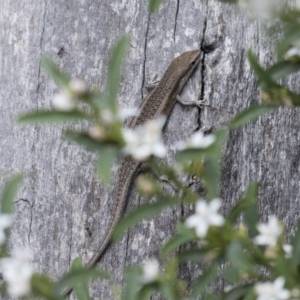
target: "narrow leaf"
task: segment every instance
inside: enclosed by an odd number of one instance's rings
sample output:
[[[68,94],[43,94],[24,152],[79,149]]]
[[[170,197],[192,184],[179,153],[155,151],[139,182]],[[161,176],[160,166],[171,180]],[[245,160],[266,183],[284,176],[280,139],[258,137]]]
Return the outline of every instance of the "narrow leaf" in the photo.
[[[6,214],[10,214],[12,210],[12,203],[16,200],[15,198],[19,187],[23,178],[23,176],[19,174],[20,175],[16,175],[9,180],[5,185],[2,192],[1,199],[1,213]]]
[[[257,198],[257,193],[259,185],[258,183],[253,183],[248,186],[248,187],[246,191],[243,196],[231,210],[228,215],[227,220],[232,223],[236,222],[237,219],[240,215],[242,213],[250,207],[254,205],[255,205],[256,208],[257,201],[256,196]]]
[[[122,64],[128,48],[130,41],[129,36],[123,36],[116,44],[113,48],[112,51],[108,66],[107,82],[106,91],[106,99],[102,98],[101,100],[105,100],[107,107],[114,109],[116,106],[116,102],[119,85],[120,81]]]
[[[300,220],[298,223],[297,229],[295,235],[292,240],[293,252],[292,260],[292,264],[298,272],[300,275],[300,267],[299,269],[300,261]]]
[[[90,120],[91,118],[90,116],[80,111],[75,110],[68,112],[59,111],[53,110],[50,110],[46,111],[42,111],[29,113],[19,117],[18,121],[21,123],[51,123],[64,122],[72,120],[81,119]]]
[[[141,270],[140,268],[136,267],[131,267],[131,268],[125,270],[126,286],[124,296],[124,300],[140,300],[138,297],[138,291],[140,288]]]
[[[58,294],[60,293],[55,293],[53,286],[52,280],[48,277],[44,275],[36,274],[34,274],[31,279],[31,289],[34,295],[45,298],[45,299],[54,300],[60,300],[64,298]]]
[[[245,272],[249,274],[255,274],[255,265],[253,260],[241,247],[239,243],[235,242],[234,242],[228,247],[227,252],[227,257],[229,261],[230,261],[233,267],[240,271]]]
[[[100,142],[93,139],[86,133],[70,131],[66,131],[64,135],[64,137],[68,140],[72,141],[86,148],[91,151],[100,151],[103,147],[103,143]]]
[[[41,64],[45,70],[46,70],[50,77],[54,80],[56,84],[62,87],[66,87],[68,84],[70,80],[70,77],[65,73],[61,71],[49,57],[43,57],[41,63]]]
[[[109,277],[103,271],[93,268],[85,268],[87,269],[73,270],[72,270],[64,276],[55,284],[55,288],[59,291],[63,291],[63,289],[70,286],[72,288],[79,284],[85,283],[89,280],[94,279],[106,279]]]
[[[78,300],[89,300],[91,299],[89,295],[88,289],[87,282],[78,282],[77,284],[73,286],[74,290],[75,293]],[[78,257],[74,259],[71,266],[71,272],[74,271],[79,271],[84,269],[82,262],[80,257]]]
[[[149,204],[145,204],[141,205],[135,210],[129,213],[121,219],[121,220],[117,225],[114,232],[112,239],[116,240],[120,238],[124,232],[139,222],[147,218],[149,218],[155,215],[160,212],[164,209],[177,205],[178,205],[178,203],[174,201],[170,200],[166,199],[168,200],[161,200],[157,202]]]
[[[117,149],[112,147],[102,147],[98,154],[97,171],[98,174],[100,178],[104,183],[108,183],[110,180],[110,176],[111,168],[117,156]]]
[[[256,227],[259,221],[258,206],[257,200],[257,196],[259,185],[258,183],[254,183],[250,184],[244,196],[245,202],[249,203],[250,205],[245,208],[244,212],[244,216],[248,229],[249,236],[252,237],[256,236],[258,232],[257,227]]]
[[[254,55],[250,49],[248,52],[248,59],[250,64],[252,68],[256,74],[263,89],[268,89],[274,87],[278,87],[278,85],[271,77],[267,71],[263,69],[257,61]]]
[[[221,298],[223,300],[236,300],[245,299],[244,296],[250,292],[251,292],[252,288],[253,288],[252,284],[247,284],[249,285],[239,286],[237,287],[224,294]]]
[[[267,71],[273,79],[274,80],[278,80],[284,77],[299,71],[300,69],[300,63],[298,62],[291,62],[283,60],[271,66]]]
[[[168,240],[166,244],[163,247],[161,253],[162,256],[165,257],[168,255],[174,250],[178,248],[184,244],[191,241],[195,240],[196,237],[194,232],[192,230],[188,230],[185,235],[181,234],[176,235]]]
[[[149,9],[150,13],[153,13],[157,11],[159,7],[163,2],[165,0],[149,0]]]
[[[228,134],[228,130],[219,130],[214,133],[216,140],[212,146],[209,155],[206,157],[204,165],[205,171],[203,175],[205,188],[206,190],[208,199],[212,199],[218,197],[219,197],[220,167],[221,156],[224,143]]]
[[[180,255],[179,253],[179,258],[180,262],[201,262],[205,260],[205,256],[208,255],[210,255],[207,250],[203,249],[196,248],[192,248],[187,250],[181,251]]]
[[[192,291],[192,299],[199,299],[199,296],[201,296],[203,292],[207,290],[208,287],[212,282],[215,278],[217,274],[217,268],[216,266],[212,266],[206,270],[199,276],[198,277],[193,284]]]
[[[240,275],[238,270],[232,266],[230,266],[225,270],[224,275],[225,277],[230,283],[237,284],[240,282]]]
[[[255,120],[262,115],[277,108],[277,106],[269,105],[251,105],[251,106],[243,110],[235,116],[233,120],[230,123],[230,128],[235,129],[239,127],[243,126],[250,122]]]

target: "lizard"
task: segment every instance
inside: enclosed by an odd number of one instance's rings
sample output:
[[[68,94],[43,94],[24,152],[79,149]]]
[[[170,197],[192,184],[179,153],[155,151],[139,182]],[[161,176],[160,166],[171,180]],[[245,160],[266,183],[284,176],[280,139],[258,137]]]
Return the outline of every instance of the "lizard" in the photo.
[[[204,102],[200,100],[185,102],[179,95],[183,87],[197,65],[199,63],[201,52],[200,50],[191,50],[185,52],[173,59],[159,82],[154,86],[152,91],[144,98],[138,109],[139,114],[133,117],[128,124],[128,128],[133,129],[144,124],[146,122],[162,115],[168,118],[174,106],[177,101],[185,105],[194,105],[201,106]],[[113,213],[110,219],[107,229],[95,255],[87,263],[86,267],[92,267],[98,262],[105,252],[111,241],[111,237],[115,227],[123,213],[131,184],[138,173],[142,163],[129,158],[125,158],[120,166],[117,179],[117,184],[114,190],[114,202]],[[73,290],[70,288],[63,293],[65,297]]]

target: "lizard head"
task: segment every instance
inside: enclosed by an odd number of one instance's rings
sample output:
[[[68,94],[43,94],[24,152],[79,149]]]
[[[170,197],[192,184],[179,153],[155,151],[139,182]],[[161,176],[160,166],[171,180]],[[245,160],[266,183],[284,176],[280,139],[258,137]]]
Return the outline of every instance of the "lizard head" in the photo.
[[[183,87],[185,83],[199,62],[201,53],[200,50],[190,50],[192,51],[187,51],[183,53],[176,58],[174,60],[170,66],[173,70],[172,74],[176,73],[177,74],[176,78],[180,78],[179,87],[179,91]]]
[[[177,67],[179,70],[180,68],[183,73],[195,68],[198,63],[200,59],[200,50],[190,50],[192,51],[187,51],[178,56],[175,60],[177,64]]]

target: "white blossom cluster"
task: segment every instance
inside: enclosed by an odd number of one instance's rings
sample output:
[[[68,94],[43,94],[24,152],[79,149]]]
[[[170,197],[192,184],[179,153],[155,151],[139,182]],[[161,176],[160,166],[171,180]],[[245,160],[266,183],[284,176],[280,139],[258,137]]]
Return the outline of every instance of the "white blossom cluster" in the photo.
[[[145,263],[143,267],[142,282],[146,284],[154,281],[157,279],[159,272],[159,264],[157,260],[153,258]]]
[[[18,251],[11,257],[2,258],[0,261],[0,270],[3,275],[4,280],[8,283],[8,292],[11,296],[20,297],[27,295],[30,291],[31,287],[31,278],[33,274],[33,268],[29,260],[29,255],[24,251]]]
[[[203,238],[206,236],[210,226],[221,226],[225,223],[224,217],[220,214],[218,212],[221,206],[221,201],[217,198],[210,201],[212,202],[207,202],[203,200],[199,200],[196,204],[195,210],[195,214],[191,215],[186,219],[185,224],[188,228],[194,228],[197,236]]]
[[[255,291],[258,296],[256,299],[259,300],[285,300],[290,299],[290,292],[286,289],[284,289],[285,280],[283,277],[279,277],[273,282],[271,282],[259,283],[255,285]]]
[[[8,285],[8,293],[12,296],[19,297],[24,296],[30,292],[31,283],[30,285],[32,273],[33,275],[33,269],[28,259],[28,255],[26,255],[26,251],[19,251],[12,257],[7,257],[0,259],[0,271]],[[5,230],[12,225],[12,216],[9,214],[0,214],[0,245],[4,244],[6,240]]]
[[[275,246],[277,243],[278,238],[279,238],[283,231],[283,227],[278,220],[276,216],[270,216],[268,222],[269,223],[263,224],[261,223],[257,225],[257,228],[260,234],[256,237],[255,236],[254,242],[258,245],[264,245]]]
[[[162,129],[165,123],[166,119],[163,115],[161,117],[149,121],[145,123],[145,124],[134,129],[124,128],[123,131],[123,137],[126,144],[123,150],[125,154],[130,155],[136,160],[142,161],[153,155],[157,157],[162,158],[166,156],[167,151],[165,146],[162,140]]]
[[[67,88],[66,88],[55,96],[53,99],[53,104],[56,109],[60,111],[70,111],[74,109],[75,105],[74,96],[78,96],[84,94],[86,91],[86,85],[84,81],[80,79],[76,78],[72,79],[71,79],[69,83]]]
[[[210,226],[222,226],[225,221],[223,216],[218,213],[221,205],[220,199],[215,199],[210,202],[207,202],[203,200],[199,200],[196,204],[195,213],[187,218],[185,222],[185,225],[190,228],[194,228],[197,236],[200,238],[205,238]],[[291,292],[284,288],[285,280],[283,277],[279,277],[273,282],[256,283],[254,289],[257,296],[256,300],[283,300],[290,299]],[[258,245],[264,245],[272,247],[277,245],[278,239],[283,232],[283,226],[278,220],[276,216],[270,216],[268,222],[269,223],[260,223],[256,226],[260,234],[254,238],[254,242]],[[291,257],[293,248],[291,245],[286,244],[282,246],[287,258]]]
[[[206,135],[205,136],[203,132],[198,131],[191,136],[187,142],[185,142],[181,141],[177,143],[177,149],[180,150],[190,149],[199,148],[203,149],[207,148],[212,145],[215,141],[216,137],[212,134]]]

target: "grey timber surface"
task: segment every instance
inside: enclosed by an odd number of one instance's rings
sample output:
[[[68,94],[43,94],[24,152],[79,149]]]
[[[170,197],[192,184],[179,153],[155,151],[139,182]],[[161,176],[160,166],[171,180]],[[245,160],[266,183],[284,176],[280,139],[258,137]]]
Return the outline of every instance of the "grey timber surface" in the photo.
[[[83,78],[90,84],[104,86],[110,47],[124,33],[131,35],[131,46],[124,66],[118,102],[124,107],[137,106],[146,94],[144,85],[157,74],[159,78],[171,60],[184,51],[203,47],[202,61],[183,92],[183,97],[188,99],[205,98],[210,105],[202,110],[192,107],[183,107],[177,104],[168,122],[164,139],[169,151],[168,162],[174,157],[176,141],[185,139],[195,131],[207,127],[218,128],[224,126],[235,114],[251,104],[259,102],[260,96],[254,76],[246,60],[246,52],[251,47],[265,66],[273,60],[273,42],[278,36],[268,39],[262,26],[256,21],[250,21],[234,7],[214,1],[186,1],[170,0],[165,2],[157,13],[150,16],[147,9],[146,1],[101,1],[97,0],[37,1],[1,0],[0,5],[0,88],[1,113],[0,120],[0,170],[2,183],[18,171],[26,175],[15,204],[15,221],[10,242],[12,250],[27,247],[31,249],[35,271],[49,273],[56,279],[69,269],[71,260],[80,255],[86,263],[95,252],[108,224],[113,200],[112,188],[101,184],[95,174],[95,155],[61,139],[64,126],[31,126],[17,125],[16,120],[21,113],[51,108],[53,97],[59,90],[41,67],[40,60],[43,55],[49,56],[62,68],[73,76]],[[225,149],[221,191],[224,211],[228,210],[242,194],[251,182],[260,181],[259,203],[262,220],[266,220],[268,215],[275,214],[285,222],[289,233],[293,233],[299,215],[300,127],[299,109],[283,108],[231,133]],[[193,207],[165,211],[155,219],[145,221],[125,235],[119,242],[109,248],[98,266],[109,272],[118,283],[122,283],[122,274],[125,267],[134,264],[142,264],[150,258],[158,256],[159,247],[175,232],[175,226],[178,219],[191,213]],[[109,282],[98,282],[91,285],[92,299],[117,299]],[[197,266],[186,265],[182,270],[182,277],[192,279],[201,272]],[[134,188],[129,197],[127,211],[147,200],[137,196]],[[299,77],[295,76],[286,81],[294,90],[299,90]],[[88,128],[86,124],[72,123],[71,128]],[[117,163],[113,171],[114,176],[117,171]]]

